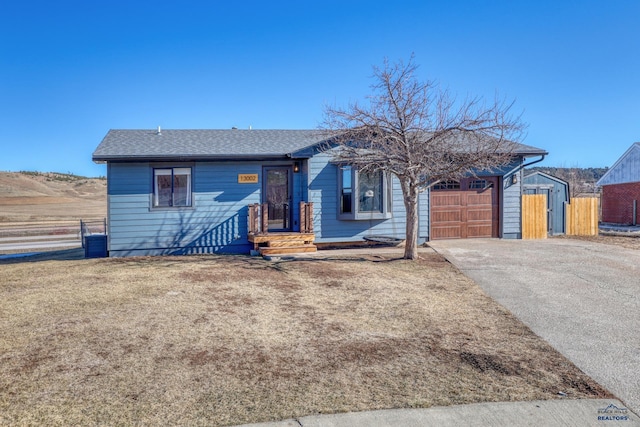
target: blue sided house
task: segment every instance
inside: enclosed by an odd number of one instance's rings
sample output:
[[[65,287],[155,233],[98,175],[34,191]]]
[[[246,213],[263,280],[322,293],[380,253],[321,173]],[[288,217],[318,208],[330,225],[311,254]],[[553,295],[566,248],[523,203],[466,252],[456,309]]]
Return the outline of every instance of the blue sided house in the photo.
[[[405,211],[399,180],[383,173],[365,174],[349,166],[333,162],[326,136],[317,130],[158,130],[110,130],[92,155],[94,161],[107,164],[108,196],[108,252],[110,256],[217,253],[248,253],[253,250],[265,254],[314,251],[319,244],[357,243],[372,239],[405,239]],[[522,170],[529,157],[542,158],[548,153],[535,147],[519,145],[514,154],[513,164],[498,172],[486,172],[458,181],[441,182],[419,196],[419,237],[422,242],[433,239],[487,237],[521,238],[521,186]]]

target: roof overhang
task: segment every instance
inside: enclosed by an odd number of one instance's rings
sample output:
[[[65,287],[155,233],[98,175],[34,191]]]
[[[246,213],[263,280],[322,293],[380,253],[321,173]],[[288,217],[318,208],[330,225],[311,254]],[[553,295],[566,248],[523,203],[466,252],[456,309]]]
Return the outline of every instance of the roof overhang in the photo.
[[[279,155],[244,155],[204,156],[200,155],[196,156],[115,156],[107,156],[93,155],[92,160],[96,163],[105,163],[109,162],[120,163],[159,162],[178,162],[215,161],[223,161],[227,162],[234,161],[274,161],[291,159],[291,155]]]

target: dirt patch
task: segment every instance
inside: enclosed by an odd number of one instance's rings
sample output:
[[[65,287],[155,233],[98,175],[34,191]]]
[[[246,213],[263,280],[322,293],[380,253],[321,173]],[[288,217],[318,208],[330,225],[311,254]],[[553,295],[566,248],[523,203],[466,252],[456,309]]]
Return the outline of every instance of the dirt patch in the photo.
[[[0,424],[225,425],[275,420],[314,414],[387,408],[422,407],[489,401],[509,401],[560,398],[559,392],[571,398],[608,397],[608,393],[538,337],[437,254],[427,254],[417,262],[380,257],[370,260],[359,258],[269,261],[241,256],[152,257],[7,263],[0,278],[0,399]]]
[[[553,238],[565,238],[574,239],[622,247],[632,249],[640,250],[640,233],[626,233],[602,232],[596,236],[558,236]]]

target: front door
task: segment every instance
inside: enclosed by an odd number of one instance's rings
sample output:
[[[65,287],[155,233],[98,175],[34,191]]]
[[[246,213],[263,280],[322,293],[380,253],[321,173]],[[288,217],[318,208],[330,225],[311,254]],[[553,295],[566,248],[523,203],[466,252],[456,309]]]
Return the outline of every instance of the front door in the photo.
[[[291,176],[292,168],[286,167],[265,167],[263,172],[264,174],[263,202],[268,204],[268,231],[291,231]]]

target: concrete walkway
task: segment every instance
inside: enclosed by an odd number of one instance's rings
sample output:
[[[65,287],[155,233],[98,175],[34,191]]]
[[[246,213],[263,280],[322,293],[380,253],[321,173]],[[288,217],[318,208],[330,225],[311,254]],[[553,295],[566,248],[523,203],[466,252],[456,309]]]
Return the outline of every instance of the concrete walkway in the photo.
[[[491,297],[504,306],[587,374],[620,398],[627,407],[636,413],[640,414],[640,251],[601,244],[570,239],[549,239],[532,241],[487,239],[470,239],[432,242],[431,246],[482,287]]]
[[[466,426],[475,427],[497,427],[530,426],[564,427],[569,426],[583,427],[594,426],[614,426],[635,427],[640,426],[640,419],[622,406],[620,402],[613,400],[585,399],[583,400],[565,400],[537,401],[514,403],[484,403],[422,409],[398,409],[309,416],[270,423],[248,424],[242,427],[406,427],[417,426],[452,427]]]

